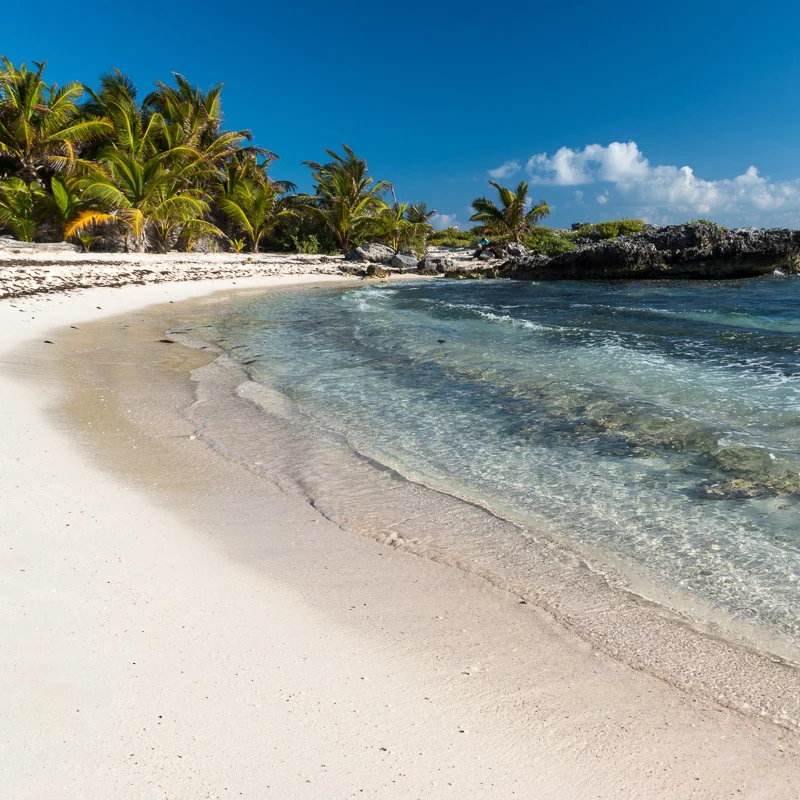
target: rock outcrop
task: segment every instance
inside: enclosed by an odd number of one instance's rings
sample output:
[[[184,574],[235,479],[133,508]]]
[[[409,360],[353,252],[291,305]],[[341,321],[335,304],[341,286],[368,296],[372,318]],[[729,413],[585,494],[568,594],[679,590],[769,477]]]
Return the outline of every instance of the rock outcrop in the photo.
[[[509,258],[496,269],[501,277],[535,280],[649,279],[654,278],[715,279],[742,278],[766,274],[778,269],[788,272],[800,272],[800,231],[788,229],[744,229],[726,230],[712,224],[688,224],[660,228],[635,235],[601,242],[550,258],[530,254]]]
[[[421,274],[428,275],[444,274],[449,270],[455,269],[455,265],[452,259],[442,255],[428,255],[418,262],[417,269]]]

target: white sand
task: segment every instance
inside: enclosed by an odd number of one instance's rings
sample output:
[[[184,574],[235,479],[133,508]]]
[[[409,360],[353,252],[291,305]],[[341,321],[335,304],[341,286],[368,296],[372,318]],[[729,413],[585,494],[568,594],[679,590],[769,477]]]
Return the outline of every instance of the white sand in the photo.
[[[205,530],[194,529],[169,505],[99,468],[90,454],[47,413],[60,396],[47,365],[58,346],[42,344],[51,330],[156,303],[201,295],[231,282],[204,282],[89,290],[0,303],[0,491],[2,567],[0,582],[0,795],[6,800],[71,800],[79,798],[390,798],[793,798],[800,796],[800,745],[797,734],[752,720],[681,692],[598,654],[536,609],[470,576],[343,532],[297,499],[265,486],[267,516],[257,521],[264,547],[257,563],[245,564]],[[239,286],[296,282],[298,278],[237,280]]]

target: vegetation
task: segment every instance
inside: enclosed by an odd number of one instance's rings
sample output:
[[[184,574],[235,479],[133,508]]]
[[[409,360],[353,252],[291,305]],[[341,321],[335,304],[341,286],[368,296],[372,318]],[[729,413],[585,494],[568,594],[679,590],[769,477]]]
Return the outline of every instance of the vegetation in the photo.
[[[528,184],[522,180],[513,191],[493,181],[488,182],[497,190],[500,206],[485,197],[476,198],[471,205],[475,212],[469,221],[479,222],[486,234],[505,239],[510,239],[518,243],[523,235],[530,233],[539,220],[549,215],[550,210],[544,200],[529,208],[528,197]]]
[[[162,252],[173,248],[192,250],[202,239],[207,247],[256,252],[264,247],[310,253],[340,251],[344,253],[367,240],[385,241],[397,250],[404,247],[425,248],[434,212],[422,204],[398,203],[390,183],[371,177],[366,162],[345,145],[341,155],[329,149],[327,163],[305,162],[312,172],[314,194],[297,196],[294,185],[272,179],[269,168],[278,157],[271,151],[253,146],[250,132],[224,129],[220,85],[204,92],[176,73],[173,86],[158,82],[154,91],[142,98],[133,82],[117,69],[100,77],[97,90],[74,82],[61,87],[44,82],[45,62],[17,67],[4,57],[0,61],[0,229],[26,241],[69,239],[88,249],[93,246]]]
[[[466,248],[475,247],[477,240],[480,236],[470,231],[463,231],[454,227],[450,227],[445,229],[435,231],[427,238],[430,245],[459,248]]]
[[[542,226],[533,229],[527,234],[522,237],[522,243],[528,251],[534,254],[549,256],[554,256],[577,249],[574,232],[554,229]]]
[[[623,219],[583,225],[576,233],[577,238],[609,240],[617,238],[619,236],[627,236],[644,231],[645,222],[638,219],[629,219],[625,218]]]

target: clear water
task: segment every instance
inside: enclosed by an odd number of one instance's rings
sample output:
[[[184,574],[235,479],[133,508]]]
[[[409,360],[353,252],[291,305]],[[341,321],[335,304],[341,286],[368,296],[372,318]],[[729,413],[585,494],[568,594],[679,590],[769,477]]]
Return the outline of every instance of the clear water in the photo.
[[[535,283],[496,281],[436,281],[278,292],[236,300],[202,333],[230,353],[258,383],[288,399],[295,431],[321,432],[415,480],[459,496],[517,522],[516,536],[543,524],[563,543],[624,569],[632,582],[639,576],[657,598],[693,598],[731,620],[752,623],[793,646],[800,644],[800,525],[800,279],[772,277],[739,282]],[[520,563],[525,547],[486,528],[480,534],[500,561]],[[334,460],[315,477],[315,492],[327,483],[347,492],[345,469]],[[367,492],[362,474],[349,485],[351,493]],[[261,398],[266,411],[277,395]]]

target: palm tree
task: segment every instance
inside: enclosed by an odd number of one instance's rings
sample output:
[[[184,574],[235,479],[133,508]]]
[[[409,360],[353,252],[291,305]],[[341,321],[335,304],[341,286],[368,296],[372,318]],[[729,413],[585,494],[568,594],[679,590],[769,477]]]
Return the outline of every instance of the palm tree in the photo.
[[[38,183],[34,182],[29,184],[17,177],[12,177],[0,182],[0,224],[10,229],[15,236],[22,241],[33,242],[41,216],[42,203],[45,197],[45,192]]]
[[[83,195],[97,205],[81,214],[67,227],[67,235],[75,235],[89,225],[114,223],[121,224],[125,231],[126,251],[131,237],[136,250],[142,252],[146,249],[148,232],[153,232],[158,250],[165,250],[174,238],[175,231],[186,226],[191,231],[221,234],[218,228],[204,219],[209,210],[210,195],[194,181],[204,164],[203,155],[188,141],[172,144],[165,135],[166,124],[160,113],[151,113],[138,103],[135,84],[117,70],[101,77],[101,92],[88,91],[91,98],[88,108],[104,113],[113,126],[109,141],[96,154],[98,163],[83,183]]]
[[[64,240],[70,238],[74,235],[71,229],[74,222],[80,217],[90,211],[99,211],[97,199],[88,196],[84,193],[85,179],[71,176],[54,176],[50,185],[50,193],[44,195],[43,203],[52,218],[59,223]]]
[[[268,163],[277,158],[275,154],[267,150],[250,146],[242,147],[242,143],[253,139],[250,130],[226,131],[222,129],[221,91],[224,84],[219,84],[205,93],[178,73],[173,73],[176,84],[174,88],[157,81],[158,89],[146,97],[143,103],[143,109],[150,113],[159,115],[164,121],[163,135],[168,149],[184,146],[190,147],[201,155],[204,169],[195,176],[195,183],[203,183],[208,189],[214,183],[219,171],[233,158],[243,151],[253,156],[261,156]]]
[[[244,234],[249,241],[251,252],[256,253],[263,237],[273,229],[279,220],[294,213],[288,206],[288,198],[280,193],[279,186],[269,180],[259,182],[251,179],[241,179],[231,193],[223,196],[218,200],[218,206],[236,228]]]
[[[406,217],[409,204],[395,203],[391,205],[385,204],[375,214],[372,229],[379,239],[387,241],[397,253],[402,244],[408,237],[413,227]]]
[[[426,224],[432,228],[431,220],[438,212],[434,209],[428,210],[426,202],[419,202],[415,204],[408,205],[406,212],[406,219],[411,223],[417,225],[422,225]]]
[[[485,197],[480,197],[473,201],[472,206],[476,213],[470,218],[470,222],[479,222],[487,233],[511,239],[518,243],[522,235],[528,232],[541,219],[549,215],[550,209],[543,200],[527,211],[528,184],[523,181],[513,191],[493,181],[488,182],[498,191],[500,206]]]
[[[6,58],[0,60],[0,157],[10,165],[12,173],[28,182],[43,180],[45,172],[67,172],[80,162],[80,147],[110,133],[111,127],[107,120],[83,114],[77,104],[84,91],[80,83],[73,82],[61,87],[54,84],[48,88],[43,79],[43,73],[47,62],[35,63],[36,71],[29,70],[24,62],[18,69]]]
[[[332,232],[343,254],[347,255],[352,245],[374,220],[375,213],[385,206],[381,196],[391,187],[387,181],[375,182],[369,174],[366,160],[358,158],[350,147],[343,144],[344,156],[332,150],[325,150],[332,160],[324,165],[314,161],[303,162],[312,170],[312,177],[315,182],[315,195],[302,197],[302,207],[319,218]]]

